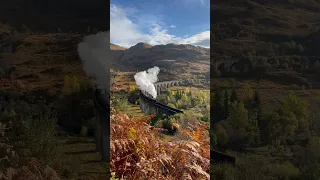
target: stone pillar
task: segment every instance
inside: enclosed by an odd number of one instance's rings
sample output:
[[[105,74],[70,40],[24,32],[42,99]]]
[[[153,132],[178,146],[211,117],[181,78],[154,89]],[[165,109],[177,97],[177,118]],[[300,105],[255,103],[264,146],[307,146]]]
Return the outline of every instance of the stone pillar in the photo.
[[[110,162],[110,111],[110,104],[108,95],[103,95],[101,91],[102,90],[96,90],[95,94],[96,102],[95,100],[96,117],[95,130],[96,148],[98,152],[100,152],[101,157],[101,161],[108,162]]]
[[[94,129],[95,133],[96,150],[98,152],[100,152],[101,148],[101,141],[102,143],[101,136],[101,131],[99,121],[100,123],[100,114],[99,109],[96,109],[96,120]]]
[[[100,151],[101,156],[101,160],[105,162],[110,162],[110,128],[109,113],[104,111],[103,109],[98,109],[97,115],[96,130],[96,146],[99,153]]]

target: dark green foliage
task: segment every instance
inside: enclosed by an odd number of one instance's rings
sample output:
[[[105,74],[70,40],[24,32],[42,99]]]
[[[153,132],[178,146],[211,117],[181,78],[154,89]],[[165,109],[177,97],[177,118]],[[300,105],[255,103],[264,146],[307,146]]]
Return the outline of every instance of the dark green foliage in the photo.
[[[226,115],[228,115],[229,103],[229,95],[228,90],[225,90],[224,99],[224,111]]]
[[[168,103],[167,98],[168,97],[164,94],[161,94],[157,96],[157,101],[163,104],[167,104]]]
[[[224,119],[225,116],[224,111],[224,94],[221,94],[224,92],[220,89],[217,89],[215,92],[215,98],[213,102],[213,110],[212,114],[213,114],[214,121],[218,121]]]
[[[229,138],[227,132],[225,128],[219,124],[216,124],[214,128],[214,131],[217,137],[217,142],[219,145],[220,146],[224,147],[228,142]]]
[[[26,123],[25,138],[26,136],[26,148],[30,151],[30,155],[38,158],[45,164],[51,165],[55,165],[59,161],[62,154],[60,148],[59,150],[58,142],[54,134],[57,122],[56,113],[48,107],[42,106],[44,107],[39,107],[42,109],[40,113],[35,112],[31,112],[23,117],[23,119]]]
[[[210,113],[207,113],[202,116],[204,117],[201,117],[201,121],[205,122],[209,122],[210,118]]]
[[[261,102],[260,95],[258,91],[259,90],[256,90],[254,96],[253,109],[254,107],[257,111],[257,120],[260,121],[262,112],[262,107]]]
[[[84,91],[82,91],[74,93],[68,96],[63,97],[60,101],[56,103],[57,107],[56,110],[58,113],[58,123],[70,129],[70,131],[75,131],[73,132],[79,133],[81,129],[85,122],[82,122],[94,117],[95,113],[93,96],[92,91],[88,90]]]
[[[304,178],[299,169],[295,167],[292,163],[288,162],[279,163],[277,162],[271,162],[266,158],[261,157],[263,156],[250,156],[250,155],[242,158],[238,158],[236,167],[228,164],[220,164],[211,166],[211,171],[210,178],[216,180],[229,180],[242,179],[259,180],[282,179],[300,180],[304,179]]]
[[[213,131],[209,131],[211,132],[210,135],[210,146],[213,147],[217,145],[218,143],[218,141],[216,133],[213,132]]]
[[[315,162],[311,163],[303,168],[303,176],[305,179],[312,180],[318,180],[320,176],[320,163],[318,162]]]
[[[136,103],[139,99],[140,92],[139,89],[135,89],[135,90],[129,92],[128,98],[128,102],[132,104],[136,104]]]
[[[121,92],[119,93],[112,93],[110,98],[111,102],[112,100],[113,106],[116,110],[117,111],[121,112],[126,113],[128,109],[128,98],[126,94]]]
[[[295,54],[300,53],[304,51],[304,49],[301,44],[296,44],[296,42],[292,41],[290,42],[284,42],[280,43],[279,48],[278,46],[278,50],[281,56],[282,55]]]
[[[182,91],[180,90],[178,90],[175,95],[175,99],[178,100],[180,100],[182,97]]]
[[[232,91],[231,95],[230,102],[233,103],[236,101],[238,101],[238,98],[237,93],[235,88],[233,88]]]

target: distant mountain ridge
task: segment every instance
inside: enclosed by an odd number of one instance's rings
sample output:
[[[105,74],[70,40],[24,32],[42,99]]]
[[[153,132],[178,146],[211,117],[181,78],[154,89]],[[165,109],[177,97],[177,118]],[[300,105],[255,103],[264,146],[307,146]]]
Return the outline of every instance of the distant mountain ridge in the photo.
[[[121,46],[110,43],[110,49],[113,50],[125,50],[128,49]]]
[[[143,69],[159,65],[160,69],[173,70],[180,73],[185,71],[195,71],[201,73],[209,71],[210,55],[210,49],[192,45],[186,44],[175,44],[157,45],[153,46],[147,43],[140,42],[135,45],[127,49],[120,46],[113,44],[109,46],[113,52],[112,67],[116,67],[125,70],[132,70]],[[203,66],[204,64],[209,66],[207,68]]]
[[[153,59],[162,59],[160,58],[167,59],[178,59],[176,58],[187,60],[209,60],[210,58],[210,49],[204,48],[203,47],[186,44],[175,44],[157,45],[153,46],[147,43],[140,42],[135,45],[130,47],[128,49],[115,44],[110,43],[112,44],[110,46],[111,50],[119,50],[123,51],[121,58],[120,56],[118,60],[125,61],[139,59],[146,59],[147,57]]]

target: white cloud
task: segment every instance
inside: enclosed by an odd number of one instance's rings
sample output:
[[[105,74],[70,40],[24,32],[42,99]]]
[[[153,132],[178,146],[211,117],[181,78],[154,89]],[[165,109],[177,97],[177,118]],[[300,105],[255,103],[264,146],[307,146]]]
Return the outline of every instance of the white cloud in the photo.
[[[174,25],[170,25],[170,28],[176,28],[176,26]]]
[[[173,43],[176,44],[191,44],[205,47],[210,48],[210,31],[199,32],[199,33],[191,36],[185,37],[178,37],[169,33],[167,29],[159,25],[160,23],[148,23],[149,30],[148,33],[144,33],[141,27],[130,20],[127,13],[124,9],[117,6],[111,3],[110,12],[110,24],[111,28],[110,30],[111,42],[124,47],[130,47],[140,42],[144,42],[148,43],[152,45]],[[173,28],[174,24],[169,27]],[[142,22],[142,19],[137,20]]]
[[[202,7],[210,7],[210,0],[177,0],[174,2],[181,4],[187,5],[187,6],[200,4]]]

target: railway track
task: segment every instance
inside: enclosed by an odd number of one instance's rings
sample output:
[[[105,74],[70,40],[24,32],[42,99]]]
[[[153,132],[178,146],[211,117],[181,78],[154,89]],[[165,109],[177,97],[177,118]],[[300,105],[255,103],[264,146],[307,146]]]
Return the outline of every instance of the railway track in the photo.
[[[151,103],[156,107],[158,108],[165,109],[167,111],[171,112],[170,114],[182,113],[184,112],[178,109],[173,108],[166,105],[160,103],[155,100],[151,95],[144,91],[140,91],[141,96],[146,100]]]

